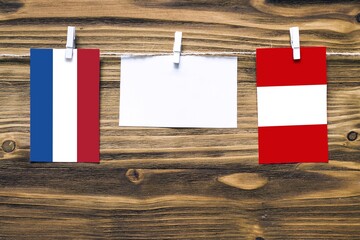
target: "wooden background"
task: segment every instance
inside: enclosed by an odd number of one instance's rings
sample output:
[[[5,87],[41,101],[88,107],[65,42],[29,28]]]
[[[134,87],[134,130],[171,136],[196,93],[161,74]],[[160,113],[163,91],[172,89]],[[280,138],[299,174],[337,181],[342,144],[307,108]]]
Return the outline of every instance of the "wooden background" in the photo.
[[[0,55],[0,239],[253,239],[360,239],[360,140],[357,134],[360,130],[360,56],[328,55],[328,117],[330,162],[326,164],[257,165],[257,123],[254,55],[240,55],[238,62],[238,129],[173,129],[119,128],[118,123],[120,61],[119,57],[101,57],[101,164],[29,164],[29,57],[8,57]],[[183,31],[183,51],[251,51],[263,47],[289,47],[289,26],[300,26],[302,46],[327,46],[329,52],[360,53],[360,1],[313,0],[309,1],[253,0],[105,0],[5,0],[0,2],[0,54],[28,54],[31,47],[64,48],[66,40],[66,29],[69,24],[77,27],[77,48],[100,48],[102,52],[172,52],[174,30]],[[298,136],[289,134],[288,141]]]

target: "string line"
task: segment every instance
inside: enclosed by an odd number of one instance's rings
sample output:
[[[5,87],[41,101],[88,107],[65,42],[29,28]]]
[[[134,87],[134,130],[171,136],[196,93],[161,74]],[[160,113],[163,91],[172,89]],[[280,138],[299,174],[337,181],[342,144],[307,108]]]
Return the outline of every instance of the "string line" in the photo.
[[[201,56],[229,56],[254,55],[257,53],[254,51],[249,51],[227,52],[192,52],[186,51],[188,52],[182,52],[181,55],[186,56],[186,55]],[[103,52],[99,54],[102,57],[118,57],[125,56],[129,57],[134,56],[164,56],[171,55],[174,53],[170,52],[152,52],[142,53],[120,52]],[[327,52],[326,55],[329,56],[360,56],[360,52]],[[23,58],[30,57],[30,54],[0,54],[1,59],[2,58]]]

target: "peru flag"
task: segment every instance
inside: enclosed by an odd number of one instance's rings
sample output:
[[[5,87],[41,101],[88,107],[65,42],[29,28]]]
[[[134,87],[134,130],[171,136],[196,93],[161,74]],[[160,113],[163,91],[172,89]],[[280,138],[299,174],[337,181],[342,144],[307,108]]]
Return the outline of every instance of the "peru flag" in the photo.
[[[98,49],[77,49],[73,50],[73,59],[65,59],[65,49],[30,49],[30,103],[31,107],[30,112],[30,162],[99,162],[99,69],[100,65]]]
[[[258,126],[259,158],[259,164],[283,163],[324,162],[328,162],[327,112],[327,86],[326,63],[326,47],[305,47],[301,49],[301,60],[293,60],[292,48],[281,48],[257,49],[256,54],[257,84]]]

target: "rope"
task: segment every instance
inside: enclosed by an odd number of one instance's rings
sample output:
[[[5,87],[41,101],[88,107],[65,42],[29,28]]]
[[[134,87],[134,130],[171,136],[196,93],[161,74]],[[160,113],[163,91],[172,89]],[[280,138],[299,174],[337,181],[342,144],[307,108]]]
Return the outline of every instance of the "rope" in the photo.
[[[238,52],[182,52],[181,55],[186,56],[186,55],[201,56],[233,56],[250,55],[254,55],[257,53],[254,51],[240,51]],[[170,52],[157,52],[141,53],[119,52],[103,52],[99,54],[102,57],[115,57],[128,56],[126,57],[133,56],[164,56],[171,55],[174,53]],[[360,56],[360,52],[327,52],[326,55],[329,56]],[[2,58],[25,58],[30,57],[30,54],[0,54],[1,59]]]

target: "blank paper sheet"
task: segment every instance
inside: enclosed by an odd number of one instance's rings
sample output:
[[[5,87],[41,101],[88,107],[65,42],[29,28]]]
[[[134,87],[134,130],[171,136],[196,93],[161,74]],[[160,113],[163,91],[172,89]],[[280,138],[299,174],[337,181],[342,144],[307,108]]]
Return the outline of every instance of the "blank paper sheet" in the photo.
[[[180,64],[175,64],[172,62],[173,56],[158,56],[136,57],[126,56],[121,58],[120,110],[119,121],[119,126],[156,127],[193,128],[237,128],[237,57],[191,56],[181,56]]]

